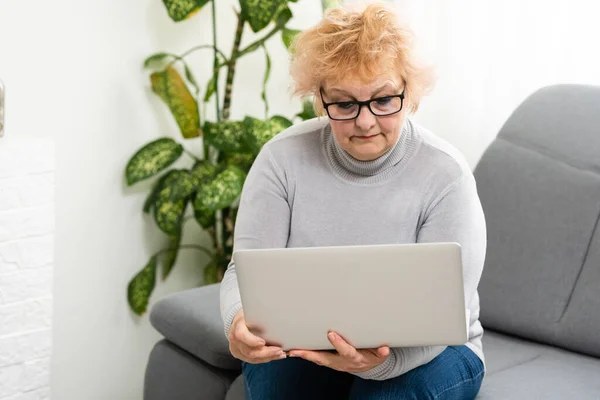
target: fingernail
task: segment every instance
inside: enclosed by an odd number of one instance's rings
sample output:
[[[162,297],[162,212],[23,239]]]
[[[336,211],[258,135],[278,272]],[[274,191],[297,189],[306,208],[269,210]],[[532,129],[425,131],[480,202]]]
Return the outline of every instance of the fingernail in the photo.
[[[330,334],[329,332],[329,336],[328,334],[330,340],[335,340],[336,338],[335,334],[332,332]]]
[[[286,358],[287,357],[285,353],[283,352],[279,352],[278,355],[280,359]]]

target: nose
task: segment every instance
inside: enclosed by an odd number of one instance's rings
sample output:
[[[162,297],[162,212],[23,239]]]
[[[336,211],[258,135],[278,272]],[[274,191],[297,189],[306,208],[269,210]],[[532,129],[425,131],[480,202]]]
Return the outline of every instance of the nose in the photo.
[[[376,116],[372,114],[368,107],[365,105],[361,107],[360,112],[358,116],[355,120],[356,125],[362,130],[366,132],[370,131],[375,125],[377,123]]]

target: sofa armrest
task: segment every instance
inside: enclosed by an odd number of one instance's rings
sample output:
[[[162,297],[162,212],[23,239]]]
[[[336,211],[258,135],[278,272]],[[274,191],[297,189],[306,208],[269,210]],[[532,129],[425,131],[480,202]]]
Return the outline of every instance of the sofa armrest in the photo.
[[[220,313],[219,299],[220,284],[213,284],[176,293],[163,298],[152,307],[150,318],[152,325],[169,341],[195,356],[212,365],[219,368],[234,370],[238,370],[242,367],[240,360],[234,358],[229,351],[229,344],[224,332],[224,328]]]

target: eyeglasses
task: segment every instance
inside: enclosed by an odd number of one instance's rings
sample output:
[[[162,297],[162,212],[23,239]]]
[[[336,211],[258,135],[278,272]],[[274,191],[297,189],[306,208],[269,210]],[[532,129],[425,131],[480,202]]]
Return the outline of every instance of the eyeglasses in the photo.
[[[367,106],[371,113],[376,116],[388,116],[400,112],[403,106],[405,87],[401,94],[381,97],[365,101],[349,101],[326,103],[323,98],[323,89],[320,87],[320,94],[323,105],[330,119],[341,121],[356,119],[359,115],[363,106]]]

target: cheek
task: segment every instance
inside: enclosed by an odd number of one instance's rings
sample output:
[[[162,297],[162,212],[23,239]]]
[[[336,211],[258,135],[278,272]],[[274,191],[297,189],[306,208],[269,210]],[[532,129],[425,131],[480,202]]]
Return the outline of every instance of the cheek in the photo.
[[[349,122],[335,121],[330,121],[332,131],[334,135],[338,140],[342,139],[346,139],[351,136],[352,136],[353,132],[353,124]]]
[[[388,118],[390,119],[386,119],[380,120],[380,126],[382,130],[383,131],[389,134],[394,132],[396,131],[398,127],[399,121],[397,118]]]
[[[393,118],[385,119],[380,120],[380,126],[382,131],[386,132],[388,137],[395,137],[399,135],[401,127],[404,121],[404,117],[403,113],[401,113]]]

